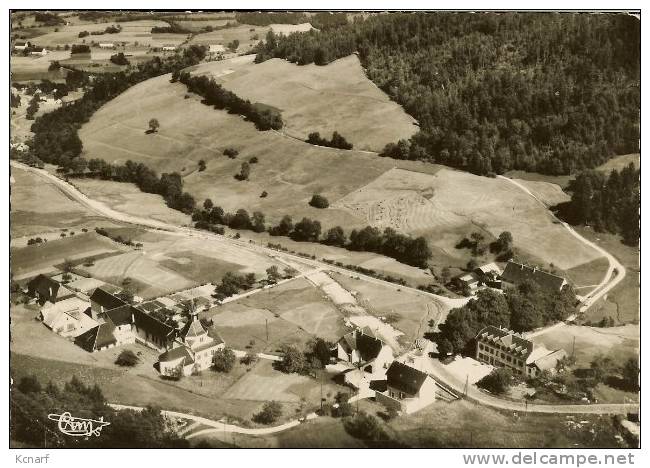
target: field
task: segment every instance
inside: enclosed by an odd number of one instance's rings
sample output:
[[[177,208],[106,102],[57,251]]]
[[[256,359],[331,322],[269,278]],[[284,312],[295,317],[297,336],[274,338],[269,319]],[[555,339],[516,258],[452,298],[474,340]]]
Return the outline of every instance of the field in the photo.
[[[637,169],[640,167],[640,153],[631,153],[633,154],[621,155],[613,158],[608,161],[597,168],[599,170],[608,173],[615,169],[619,171],[627,166],[632,162]]]
[[[102,219],[70,199],[54,185],[31,173],[17,168],[12,168],[10,224],[12,238],[47,232],[53,232],[61,228],[90,228]]]
[[[272,263],[269,258],[230,246],[222,250],[220,241],[209,241],[175,236],[161,233],[148,232],[131,237],[132,242],[139,242],[143,244],[142,250],[132,250],[119,255],[95,261],[93,266],[83,268],[92,276],[113,284],[120,284],[124,278],[131,278],[137,288],[136,293],[144,298],[151,298],[210,282],[218,282],[227,271],[238,272],[255,272],[259,278]]]
[[[439,233],[452,232],[471,223],[495,237],[505,230],[512,233],[515,246],[563,269],[567,269],[593,260],[599,256],[596,251],[579,242],[560,225],[555,223],[550,213],[545,210],[530,196],[506,180],[483,177],[443,168],[434,174],[425,174],[397,169],[393,169],[362,188],[337,201],[334,206],[343,208],[369,223],[381,227],[391,227],[414,234],[427,236],[432,244],[454,256],[454,245],[460,240],[459,236],[442,238]]]
[[[260,40],[264,40],[267,33],[272,29],[277,34],[283,34],[287,35],[293,32],[300,32],[309,31],[313,27],[308,23],[295,25],[287,24],[272,24],[268,26],[237,25],[235,26],[210,32],[205,32],[197,34],[187,43],[190,45],[194,44],[203,45],[221,45],[225,46],[235,40],[239,41],[238,53],[248,52],[253,46],[258,44]],[[193,21],[184,23],[191,28],[195,28],[195,22],[200,24],[204,22]],[[204,24],[216,26],[220,25],[213,21],[209,21]],[[229,21],[223,21],[225,24]]]
[[[314,335],[331,341],[337,341],[347,330],[343,323],[343,316],[322,292],[304,279],[296,279],[287,283],[214,308],[204,314],[213,320],[215,327],[226,341],[237,349],[248,349],[252,351],[277,351],[282,344],[292,344],[302,348]],[[269,340],[266,339],[267,326]]]
[[[121,249],[119,245],[93,232],[91,233],[81,233],[58,240],[53,240],[41,245],[35,245],[11,250],[11,267],[15,280],[37,275],[38,273],[54,271],[54,265],[62,263],[66,259],[74,260],[109,253],[119,253]],[[109,261],[113,258],[120,258],[121,254],[116,257],[109,257],[100,261]]]
[[[207,63],[193,68],[192,74],[214,76],[217,81],[238,95],[253,102],[260,102],[280,109],[285,125],[281,132],[304,141],[309,133],[316,131],[329,138],[333,131],[338,131],[359,150],[381,151],[386,144],[410,137],[418,129],[413,118],[406,114],[400,106],[391,100],[366,77],[357,57],[353,55],[333,62],[325,66],[308,65],[299,66],[280,59],[273,59],[260,64],[253,64],[254,55],[250,55],[227,61]]]

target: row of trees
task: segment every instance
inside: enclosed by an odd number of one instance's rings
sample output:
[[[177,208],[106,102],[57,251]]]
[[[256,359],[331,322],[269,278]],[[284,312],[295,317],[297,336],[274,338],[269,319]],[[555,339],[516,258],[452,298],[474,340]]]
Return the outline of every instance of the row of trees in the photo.
[[[276,226],[267,227],[265,223],[265,215],[257,210],[251,217],[245,209],[240,209],[234,214],[225,212],[221,207],[216,205],[208,198],[203,205],[203,209],[194,211],[192,218],[196,223],[196,227],[203,229],[209,229],[213,224],[226,225],[233,229],[252,230],[256,232],[268,231],[271,236],[285,236],[299,242],[317,242],[354,251],[364,251],[378,253],[395,259],[403,263],[421,268],[425,268],[432,254],[425,237],[414,238],[399,233],[391,228],[387,228],[382,231],[377,228],[369,226],[359,230],[353,228],[348,239],[342,227],[338,226],[332,227],[323,233],[321,222],[305,217],[295,224],[291,216],[285,215]]]
[[[517,332],[528,331],[564,319],[575,311],[576,298],[571,286],[566,286],[560,291],[554,293],[541,289],[535,282],[524,282],[517,287],[506,289],[504,294],[490,289],[479,291],[476,296],[465,305],[451,310],[445,322],[439,326],[439,331],[432,337],[442,355],[460,353],[464,351],[471,351],[477,333],[484,327],[489,325],[511,329]]]
[[[187,86],[188,91],[198,94],[204,98],[202,102],[207,105],[211,105],[218,109],[225,109],[230,113],[242,115],[255,124],[257,129],[263,131],[272,129],[279,130],[283,127],[283,122],[279,111],[266,107],[262,108],[258,105],[252,104],[249,100],[245,100],[220,85],[212,78],[205,76],[191,76],[189,72],[185,72],[175,71],[172,75],[172,82],[179,81]]]
[[[394,158],[423,160],[465,169],[478,174],[501,173],[514,169],[554,174],[567,174],[597,166],[613,155],[638,151],[640,94],[640,20],[627,14],[593,15],[541,13],[493,13],[421,12],[375,15],[333,28],[281,36],[269,34],[266,41],[257,46],[256,63],[278,57],[297,63],[322,65],[356,52],[369,78],[419,121],[420,131],[411,138],[387,146],[381,154]]]
[[[593,170],[581,172],[569,185],[568,190],[572,192],[571,201],[558,207],[559,215],[573,224],[589,224],[597,231],[605,231],[620,234],[624,243],[634,246],[638,244],[640,233],[639,211],[640,207],[640,171],[631,163],[620,171],[614,169],[608,176],[598,171]]]
[[[308,135],[307,142],[314,145],[323,146],[342,149],[346,150],[350,150],[353,148],[353,144],[348,142],[343,136],[338,133],[339,132],[334,131],[330,140],[328,140],[325,138],[321,137],[319,132],[313,132]]]

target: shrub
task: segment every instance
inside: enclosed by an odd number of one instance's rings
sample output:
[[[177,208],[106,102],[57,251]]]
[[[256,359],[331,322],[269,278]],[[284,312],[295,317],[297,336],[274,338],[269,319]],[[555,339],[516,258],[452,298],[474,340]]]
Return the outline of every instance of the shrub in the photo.
[[[119,355],[115,362],[118,366],[132,367],[139,363],[139,358],[130,350],[123,350]]]
[[[360,439],[374,441],[383,440],[387,438],[387,436],[383,429],[381,428],[379,420],[373,416],[362,411],[354,417],[349,419],[344,422],[344,427],[347,432],[354,437]]]
[[[317,194],[314,194],[311,199],[309,203],[309,205],[316,208],[323,209],[327,208],[329,205],[329,203],[327,199],[321,195]]]
[[[227,156],[232,159],[236,158],[239,153],[235,148],[229,147],[223,151],[223,153],[226,157]]]
[[[260,196],[260,198],[266,198],[268,196],[268,192],[267,191],[263,191]]]
[[[506,368],[497,368],[477,382],[477,386],[487,390],[495,394],[502,394],[507,392],[512,382],[513,376],[511,371]]]
[[[23,393],[39,393],[42,389],[41,384],[35,376],[26,376],[22,377],[18,385],[18,389]]]
[[[269,401],[264,404],[262,411],[254,415],[253,420],[258,423],[265,424],[270,424],[276,421],[282,414],[282,406],[279,402],[273,401]]]
[[[225,348],[216,351],[213,358],[213,362],[214,368],[218,371],[227,373],[231,371],[234,366],[236,359],[234,352],[229,348]]]

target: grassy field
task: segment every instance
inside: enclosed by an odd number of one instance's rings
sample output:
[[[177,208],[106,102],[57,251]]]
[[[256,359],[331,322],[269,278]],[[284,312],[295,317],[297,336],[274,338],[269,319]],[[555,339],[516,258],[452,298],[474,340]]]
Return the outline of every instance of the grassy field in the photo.
[[[117,244],[93,232],[91,233],[81,233],[57,240],[53,240],[41,245],[35,245],[11,250],[11,264],[13,275],[18,279],[35,275],[41,272],[54,270],[54,265],[62,263],[66,259],[74,260],[110,252],[118,252],[123,249]],[[100,261],[108,261],[112,258],[118,258],[122,255],[114,256]]]
[[[102,219],[69,198],[53,184],[45,181],[39,177],[21,169],[12,168],[10,224],[12,237],[18,237],[51,231],[62,228],[89,228]]]
[[[256,26],[243,24],[211,32],[204,32],[194,35],[188,44],[211,45],[221,45],[225,46],[235,40],[240,42],[237,53],[249,52],[251,48],[265,38],[266,34],[272,29],[277,34],[282,34],[287,35],[293,32],[301,32],[308,31],[313,28],[309,23],[297,24],[299,25],[283,24],[272,24],[268,26]],[[222,26],[229,21],[217,21],[211,20],[205,23],[202,21],[194,21],[182,22],[187,26],[193,29],[197,27],[195,23],[203,25]],[[230,21],[234,23],[234,19]]]
[[[640,153],[633,153],[631,154],[621,155],[613,158],[608,161],[597,168],[599,170],[608,173],[615,169],[620,171],[622,169],[626,167],[632,162],[636,168],[640,168]]]
[[[237,349],[248,349],[255,352],[266,351],[277,351],[282,344],[291,344],[302,348],[314,335],[334,342],[348,330],[343,323],[343,317],[322,292],[314,287],[304,279],[297,279],[290,282],[214,308],[203,315],[212,318],[215,328],[229,345]],[[267,325],[269,340],[266,339]]]
[[[308,65],[299,66],[280,59],[273,59],[260,64],[253,64],[254,55],[218,62],[212,62],[193,67],[192,74],[213,76],[221,84],[243,98],[273,106],[281,110],[284,123],[283,133],[304,140],[309,133],[316,131],[329,138],[333,131],[338,131],[359,150],[380,151],[388,143],[409,137],[418,130],[414,119],[404,112],[400,106],[392,101],[366,77],[357,57],[353,55],[335,61],[325,66]]]

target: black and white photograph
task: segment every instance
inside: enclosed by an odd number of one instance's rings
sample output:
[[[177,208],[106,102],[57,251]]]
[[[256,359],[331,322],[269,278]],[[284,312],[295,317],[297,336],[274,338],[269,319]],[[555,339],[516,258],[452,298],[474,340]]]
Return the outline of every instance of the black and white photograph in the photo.
[[[641,10],[492,9],[454,9],[453,3],[409,9],[395,1],[390,8],[333,8],[324,3],[287,8],[270,1],[253,9],[233,3],[173,2],[119,9],[104,1],[74,9],[56,0],[37,10],[15,1],[5,9],[8,91],[6,199],[7,371],[8,452],[12,463],[52,464],[59,454],[78,466],[99,455],[106,462],[126,449],[182,449],[199,463],[224,463],[203,449],[358,449],[371,455],[381,449],[434,449],[442,455],[503,453],[507,458],[485,461],[458,455],[443,466],[526,464],[512,455],[527,456],[587,454],[569,464],[640,464],[641,430]],[[393,463],[434,463],[425,453],[400,451]],[[148,451],[159,461],[176,451]],[[110,449],[93,454],[56,449]]]

